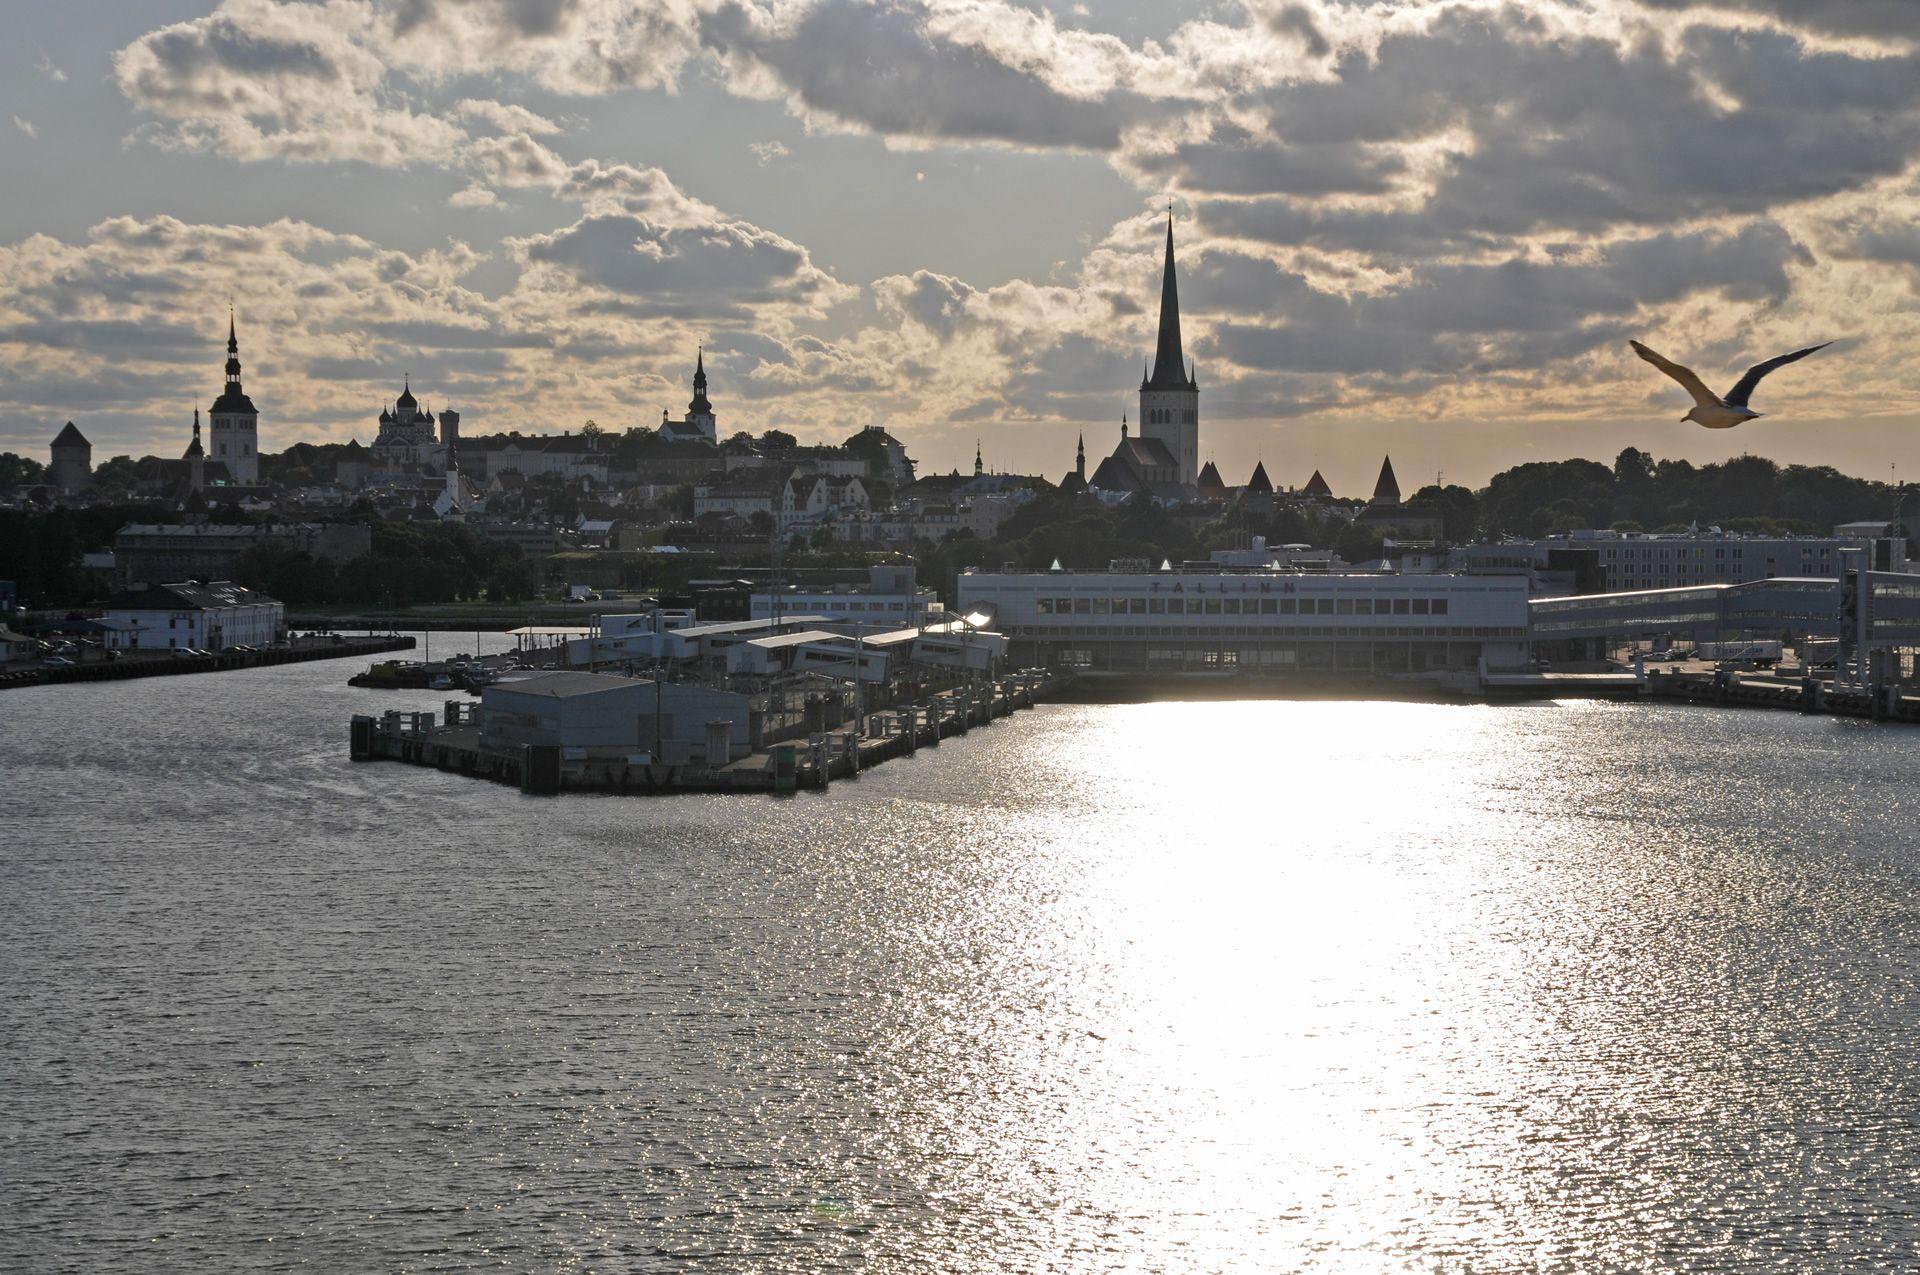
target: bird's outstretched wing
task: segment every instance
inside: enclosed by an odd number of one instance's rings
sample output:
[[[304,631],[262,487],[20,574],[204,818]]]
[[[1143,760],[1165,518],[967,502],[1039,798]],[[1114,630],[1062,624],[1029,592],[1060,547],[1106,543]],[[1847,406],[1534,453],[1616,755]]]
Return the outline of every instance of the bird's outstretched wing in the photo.
[[[1687,390],[1698,406],[1717,406],[1722,401],[1713,394],[1692,370],[1669,360],[1637,341],[1631,339],[1629,343],[1638,356],[1661,370]]]
[[[1777,368],[1805,357],[1828,346],[1833,342],[1828,342],[1802,349],[1770,359],[1750,367],[1725,397],[1725,402],[1731,406],[1746,407],[1751,394],[1762,378]]]

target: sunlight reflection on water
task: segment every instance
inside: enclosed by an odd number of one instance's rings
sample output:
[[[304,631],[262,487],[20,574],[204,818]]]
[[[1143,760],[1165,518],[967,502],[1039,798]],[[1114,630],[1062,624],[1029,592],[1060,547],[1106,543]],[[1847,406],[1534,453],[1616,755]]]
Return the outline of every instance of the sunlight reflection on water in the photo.
[[[1914,894],[1920,869],[1907,734],[1794,715],[1574,703],[1506,708],[1324,702],[1047,706],[816,794],[771,798],[540,799],[435,773],[345,761],[346,715],[438,699],[347,691],[341,665],[10,694],[1,813],[14,832],[0,857],[2,1263],[11,1266],[636,1269],[1239,1270],[1797,1269],[1903,1261],[1920,1245]]]

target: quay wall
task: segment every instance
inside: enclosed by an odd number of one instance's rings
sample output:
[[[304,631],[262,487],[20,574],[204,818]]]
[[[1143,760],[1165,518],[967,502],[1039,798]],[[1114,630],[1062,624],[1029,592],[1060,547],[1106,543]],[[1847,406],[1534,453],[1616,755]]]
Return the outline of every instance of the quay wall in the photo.
[[[362,657],[373,654],[412,649],[416,643],[410,635],[344,637],[340,640],[302,641],[288,648],[194,656],[161,655],[133,657],[71,665],[0,671],[0,690],[79,682],[115,681],[136,678],[207,673],[348,657]]]

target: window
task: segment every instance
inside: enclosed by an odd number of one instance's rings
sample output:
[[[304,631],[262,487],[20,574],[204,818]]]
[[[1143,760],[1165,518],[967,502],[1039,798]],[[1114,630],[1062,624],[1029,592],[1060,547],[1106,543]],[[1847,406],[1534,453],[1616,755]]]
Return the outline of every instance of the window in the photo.
[[[1429,614],[1429,600],[1424,598],[1411,599],[1411,612],[1415,615],[1424,615]]]
[[[1128,600],[1128,610],[1130,614],[1138,615],[1147,614],[1146,599],[1137,597]]]
[[[1315,601],[1316,611],[1318,615],[1333,615],[1335,611],[1335,603],[1333,598],[1322,598]]]
[[[1111,610],[1111,603],[1108,597],[1102,596],[1094,599],[1093,614],[1099,616],[1109,615]]]
[[[1178,615],[1185,613],[1185,599],[1176,596],[1166,599],[1167,614]]]
[[[1073,613],[1077,615],[1090,615],[1092,611],[1090,598],[1082,597],[1074,600]]]
[[[1209,615],[1216,615],[1221,614],[1221,600],[1217,598],[1209,598],[1205,600],[1205,613]]]
[[[1260,609],[1262,614],[1269,615],[1276,614],[1277,608],[1277,600],[1269,597],[1260,600]]]
[[[1224,614],[1235,615],[1241,614],[1240,599],[1236,598],[1229,598],[1224,600]]]
[[[1165,599],[1156,596],[1147,600],[1149,614],[1164,614],[1166,610]]]
[[[1449,600],[1442,598],[1432,600],[1432,609],[1431,613],[1434,615],[1445,615],[1449,613]]]
[[[1047,597],[1036,598],[1036,610],[1038,615],[1054,615],[1054,599]]]
[[[1354,608],[1354,613],[1358,615],[1372,615],[1374,607],[1372,599],[1355,599]]]
[[[1405,615],[1410,613],[1411,608],[1409,599],[1401,598],[1393,599],[1392,610],[1394,615]]]
[[[1349,598],[1342,597],[1337,600],[1336,609],[1336,614],[1341,615],[1350,615],[1354,614],[1354,601]]]
[[[1298,604],[1296,598],[1290,598],[1279,599],[1279,613],[1285,615],[1292,615],[1296,614]]]

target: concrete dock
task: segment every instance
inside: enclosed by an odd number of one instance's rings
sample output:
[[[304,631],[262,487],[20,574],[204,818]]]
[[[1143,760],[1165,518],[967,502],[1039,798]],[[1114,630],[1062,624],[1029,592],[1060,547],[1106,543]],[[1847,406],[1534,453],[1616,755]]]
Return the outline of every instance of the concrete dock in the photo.
[[[1651,698],[1725,706],[1767,708],[1813,714],[1822,713],[1891,722],[1920,723],[1920,697],[1901,685],[1887,685],[1868,690],[1812,678],[1794,680],[1770,675],[1749,675],[1726,671],[1703,673],[1649,671],[1646,694]]]
[[[640,794],[678,792],[779,792],[824,787],[892,758],[909,755],[1043,701],[1061,686],[1065,676],[1044,670],[1029,670],[932,694],[917,702],[866,712],[863,721],[781,742],[725,764],[657,764],[643,756],[621,760],[570,761],[559,746],[527,745],[510,749],[482,748],[478,704],[448,700],[442,714],[397,712],[352,718],[351,755],[355,761],[391,760],[484,779],[541,794],[575,791]]]
[[[0,690],[43,685],[228,671],[326,659],[356,657],[414,648],[416,639],[406,635],[344,636],[300,639],[289,646],[252,651],[187,655],[163,651],[127,653],[123,658],[92,661],[67,666],[39,667],[0,672]]]

